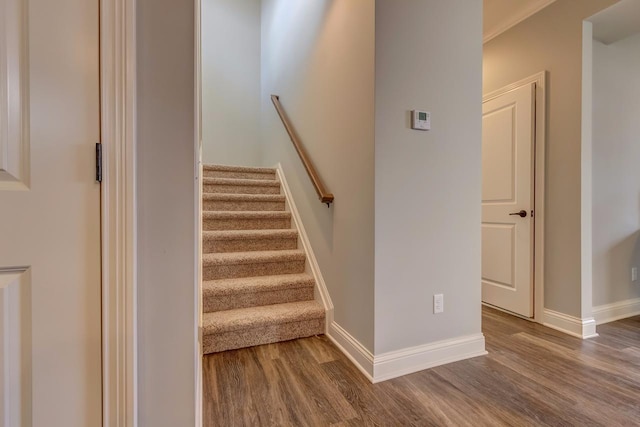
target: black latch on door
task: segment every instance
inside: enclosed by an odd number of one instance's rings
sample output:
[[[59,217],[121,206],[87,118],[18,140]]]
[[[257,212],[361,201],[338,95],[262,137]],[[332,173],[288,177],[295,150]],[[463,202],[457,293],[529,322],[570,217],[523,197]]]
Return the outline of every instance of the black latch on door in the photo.
[[[96,143],[96,181],[101,183],[102,181],[102,144],[100,143]]]

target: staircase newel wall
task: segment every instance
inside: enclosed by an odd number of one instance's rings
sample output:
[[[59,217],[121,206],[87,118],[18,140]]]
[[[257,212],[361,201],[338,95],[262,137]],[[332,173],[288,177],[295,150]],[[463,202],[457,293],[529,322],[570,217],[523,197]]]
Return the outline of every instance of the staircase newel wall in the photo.
[[[375,209],[376,214],[375,235],[375,342],[374,379],[385,378],[484,353],[484,339],[481,332],[481,303],[480,286],[481,264],[481,130],[482,76],[482,3],[463,0],[410,0],[404,1],[376,0],[376,24]],[[431,131],[411,130],[410,115],[413,109],[431,111]],[[433,314],[433,294],[444,294],[444,313]]]

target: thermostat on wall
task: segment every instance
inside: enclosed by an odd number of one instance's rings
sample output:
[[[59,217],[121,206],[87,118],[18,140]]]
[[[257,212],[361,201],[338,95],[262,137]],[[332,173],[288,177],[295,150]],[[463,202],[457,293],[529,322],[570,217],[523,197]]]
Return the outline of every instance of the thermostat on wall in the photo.
[[[413,110],[412,113],[412,119],[411,128],[417,130],[430,130],[430,113],[425,111]]]

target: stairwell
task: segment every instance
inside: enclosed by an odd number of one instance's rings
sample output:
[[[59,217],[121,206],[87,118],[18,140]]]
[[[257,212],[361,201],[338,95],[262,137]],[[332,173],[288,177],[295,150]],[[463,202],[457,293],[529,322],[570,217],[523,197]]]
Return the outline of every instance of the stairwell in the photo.
[[[291,213],[285,210],[287,205],[274,169],[207,165],[203,169],[203,257],[202,261],[203,287],[203,350],[205,354],[316,335],[324,333],[325,315],[324,306],[314,300],[315,279],[306,270],[306,253],[298,247],[298,231],[292,227]]]

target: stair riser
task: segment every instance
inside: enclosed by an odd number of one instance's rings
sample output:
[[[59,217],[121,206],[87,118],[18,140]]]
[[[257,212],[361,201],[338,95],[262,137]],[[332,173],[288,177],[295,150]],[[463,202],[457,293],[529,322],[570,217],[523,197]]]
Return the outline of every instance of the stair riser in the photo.
[[[232,185],[210,184],[203,184],[203,192],[206,193],[240,194],[280,194],[280,186],[236,186]]]
[[[264,219],[237,219],[207,219],[203,220],[203,230],[207,231],[230,230],[250,230],[273,229],[287,229],[291,228],[291,219],[272,218]]]
[[[209,280],[272,275],[303,273],[305,268],[305,260],[286,261],[266,263],[239,264],[227,265],[203,266],[203,280]]]
[[[203,172],[203,176],[206,178],[221,178],[244,179],[276,180],[275,172],[268,173],[260,172],[247,172],[225,171],[214,171],[205,169]]]
[[[206,335],[203,338],[203,346],[204,354],[208,354],[216,352],[277,342],[323,334],[324,332],[324,318],[284,324],[276,324],[271,326],[263,327],[240,331],[225,332],[220,334]]]
[[[203,209],[206,211],[284,211],[286,203],[277,201],[230,201],[218,200],[214,201],[210,200],[203,200]]]
[[[208,294],[203,297],[203,312],[207,313],[212,312],[266,305],[286,303],[291,302],[306,301],[314,299],[314,292],[313,287],[300,288],[276,290],[264,292],[241,293],[237,293],[230,295],[224,295]]]
[[[280,239],[265,239],[243,240],[207,240],[203,241],[203,253],[243,252],[248,251],[261,251],[280,250],[297,249],[297,238],[284,238]]]

